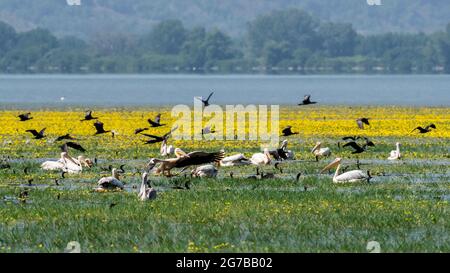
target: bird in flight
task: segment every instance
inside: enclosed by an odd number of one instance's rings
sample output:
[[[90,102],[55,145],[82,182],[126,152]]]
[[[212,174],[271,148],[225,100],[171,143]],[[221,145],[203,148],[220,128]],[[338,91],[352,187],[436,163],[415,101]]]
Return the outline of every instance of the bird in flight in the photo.
[[[29,111],[28,113],[24,113],[19,115],[18,117],[20,120],[21,121],[25,121],[33,119],[33,117],[30,117],[31,113]]]
[[[134,133],[137,134],[138,134],[149,129],[150,128],[137,128],[139,129],[135,129]]]
[[[66,134],[61,136],[60,136],[55,140],[56,142],[64,140],[74,140],[76,139],[71,136],[69,135],[71,134]]]
[[[302,103],[297,104],[300,105],[306,105],[315,104],[318,102],[314,102],[310,100],[311,96],[312,95],[305,95],[303,100]]]
[[[87,111],[86,111],[84,119],[80,120],[83,121],[87,121],[91,120],[98,119],[98,117],[94,117],[92,116],[92,112],[93,111],[89,110]]]
[[[356,154],[361,153],[367,150],[368,147],[374,147],[375,145],[373,142],[368,139],[364,137],[363,139],[365,140],[365,144],[362,145],[362,146],[357,143],[354,141],[349,142],[344,145],[343,146],[343,147],[347,147],[349,146],[353,148],[355,150],[351,153],[354,154]]]
[[[432,129],[436,129],[436,126],[433,124],[431,124],[429,125],[424,128],[420,126],[417,127],[411,131],[411,133],[415,131],[416,130],[417,130],[422,134],[430,132]]]
[[[86,151],[80,144],[73,142],[67,142],[60,147],[63,152],[67,152],[68,147],[72,148],[81,152],[86,152]]]
[[[97,120],[94,124],[93,124],[96,130],[96,133],[94,135],[102,134],[110,132],[109,130],[107,131],[104,130],[104,124],[101,122]]]
[[[157,114],[155,118],[155,121],[153,121],[150,119],[148,119],[148,121],[152,128],[153,127],[158,127],[166,125],[167,124],[161,124],[160,122],[161,114]]]
[[[211,92],[207,98],[205,99],[202,97],[194,97],[197,99],[201,101],[202,101],[202,102],[205,108],[206,107],[210,105],[209,101],[211,97],[214,93],[215,92]]]
[[[171,176],[170,171],[173,168],[182,168],[197,165],[205,164],[214,162],[217,163],[224,158],[224,151],[215,152],[209,153],[211,152],[196,151],[188,153],[187,154],[181,151],[180,150],[180,154],[176,158],[172,158],[163,160],[155,158],[152,158],[146,167],[154,166],[158,163],[161,163],[156,169],[156,174],[162,173],[167,176]]]
[[[44,133],[46,129],[47,128],[43,128],[40,132],[38,132],[35,130],[26,130],[26,132],[28,132],[32,134],[33,134],[34,138],[37,139],[41,139],[45,137]]]
[[[167,133],[162,136],[158,136],[149,134],[141,134],[148,137],[152,139],[150,139],[144,142],[144,144],[152,144],[160,142],[164,142],[163,141],[168,139],[170,136],[178,127],[175,127]]]
[[[292,126],[289,126],[285,127],[282,131],[282,135],[280,136],[288,136],[298,134],[298,132],[292,132],[292,129],[291,131]]]
[[[216,132],[215,127],[214,125],[210,126],[206,126],[206,127],[202,129],[201,134],[202,132],[202,135],[215,133]]]
[[[360,129],[364,129],[364,124],[368,125],[369,126],[370,126],[369,119],[370,118],[360,118],[356,120],[357,124]]]

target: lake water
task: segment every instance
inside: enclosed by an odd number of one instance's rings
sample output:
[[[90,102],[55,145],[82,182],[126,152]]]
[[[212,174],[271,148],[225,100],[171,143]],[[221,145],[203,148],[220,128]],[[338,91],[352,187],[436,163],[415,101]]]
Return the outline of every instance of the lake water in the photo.
[[[104,106],[130,106],[192,104],[194,96],[207,96],[211,91],[215,92],[210,102],[216,104],[272,104],[289,105],[299,103],[305,94],[312,94],[312,101],[317,101],[321,104],[344,105],[400,105],[423,106],[450,106],[450,75],[414,75],[394,76],[376,75],[372,76],[360,75],[270,76],[257,75],[247,76],[235,75],[223,76],[168,75],[0,75],[0,104],[2,108],[25,107]]]

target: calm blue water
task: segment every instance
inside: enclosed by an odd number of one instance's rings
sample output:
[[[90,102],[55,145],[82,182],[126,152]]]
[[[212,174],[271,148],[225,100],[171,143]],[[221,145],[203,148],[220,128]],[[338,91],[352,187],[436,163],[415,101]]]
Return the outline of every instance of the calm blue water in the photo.
[[[346,105],[406,105],[429,106],[450,106],[450,75],[364,76],[360,75],[342,76],[325,75],[321,76],[243,76],[239,75],[225,76],[165,75],[16,75],[0,75],[0,107],[53,107],[76,106],[135,106],[156,105],[193,104],[193,96],[207,96],[210,91],[215,91],[210,103],[221,104],[279,104],[283,105],[296,104],[302,99],[304,94],[311,94],[313,100],[323,104]],[[61,97],[66,98],[62,102]]]

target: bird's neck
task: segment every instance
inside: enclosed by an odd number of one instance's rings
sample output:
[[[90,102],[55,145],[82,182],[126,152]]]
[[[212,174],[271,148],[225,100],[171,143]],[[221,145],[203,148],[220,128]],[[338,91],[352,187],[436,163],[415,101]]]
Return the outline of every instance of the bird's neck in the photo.
[[[342,164],[339,164],[336,169],[334,176],[335,179],[339,174],[340,169],[341,165]]]

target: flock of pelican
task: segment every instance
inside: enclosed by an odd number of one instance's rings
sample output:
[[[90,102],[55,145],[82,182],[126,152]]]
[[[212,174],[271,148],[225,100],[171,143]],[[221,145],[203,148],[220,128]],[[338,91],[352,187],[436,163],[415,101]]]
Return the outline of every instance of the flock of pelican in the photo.
[[[142,173],[142,181],[138,195],[139,200],[151,200],[156,198],[157,192],[151,185],[149,179],[150,171],[154,175],[162,175],[167,177],[176,176],[192,166],[191,177],[208,178],[216,177],[220,168],[224,167],[250,165],[260,166],[275,163],[276,169],[280,161],[295,160],[294,152],[287,148],[288,140],[284,139],[278,148],[270,150],[266,148],[248,158],[242,153],[226,156],[223,150],[215,152],[194,151],[187,153],[180,149],[168,144],[169,139],[176,127],[162,136],[142,133],[150,128],[137,128],[134,133],[150,138],[143,143],[150,144],[161,143],[160,152],[161,158],[151,158],[146,166],[146,170]],[[85,168],[91,168],[94,164],[92,160],[81,155],[73,158],[69,153],[69,147],[85,153],[82,146],[74,142],[70,141],[61,146],[62,151],[59,159],[52,161],[46,161],[41,164],[42,170],[55,171],[60,171],[64,173],[80,173]],[[368,181],[371,177],[369,171],[353,170],[340,173],[342,158],[338,157],[321,170],[320,173],[336,168],[335,173],[332,179],[333,183],[342,183]],[[119,179],[124,170],[119,170],[110,166],[111,176],[99,178],[95,191],[99,192],[124,189],[124,183]],[[367,138],[358,136],[343,137],[343,141],[349,141],[341,148],[351,147],[353,154],[359,154],[376,145]],[[319,159],[331,157],[332,153],[331,148],[325,147],[319,140],[310,152],[318,163]],[[92,111],[88,110],[81,122],[95,120],[94,126],[95,130],[94,136],[111,132],[114,138],[114,131],[104,129],[104,124],[92,115]],[[400,150],[401,144],[397,142],[396,149],[390,152],[388,160],[398,160],[402,158]],[[148,119],[149,127],[159,127],[167,125],[161,123],[161,117],[159,113],[154,120]],[[45,128],[38,132],[31,129],[25,131],[33,134],[35,139],[41,139],[45,137]],[[369,118],[358,118],[356,121],[359,128],[364,130],[364,125],[370,126]],[[282,130],[281,136],[286,137],[298,134],[298,132],[293,132],[290,125]],[[420,127],[414,128],[421,133],[426,133],[437,128],[433,123],[424,128]],[[209,101],[214,92],[211,92],[207,98],[197,97],[205,107],[210,106]],[[32,119],[31,113],[25,113],[18,116],[22,122]],[[315,104],[307,94],[299,105]],[[70,134],[57,137],[56,141],[73,140]],[[259,173],[259,167],[256,174],[264,178],[272,178],[273,174]],[[206,129],[201,133],[213,133],[210,127]],[[182,169],[174,175],[172,169]],[[234,177],[232,172],[229,177]],[[362,139],[363,143],[357,143]]]

